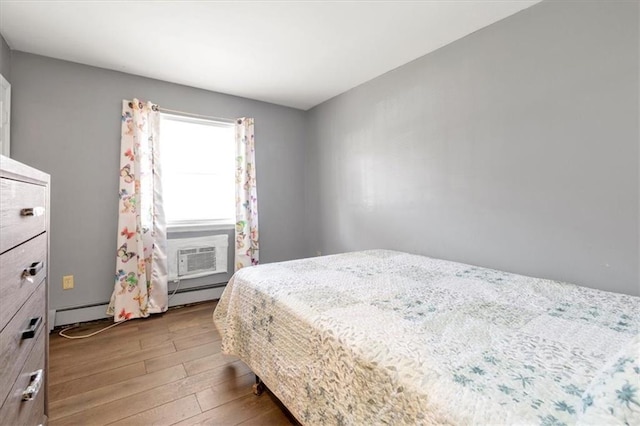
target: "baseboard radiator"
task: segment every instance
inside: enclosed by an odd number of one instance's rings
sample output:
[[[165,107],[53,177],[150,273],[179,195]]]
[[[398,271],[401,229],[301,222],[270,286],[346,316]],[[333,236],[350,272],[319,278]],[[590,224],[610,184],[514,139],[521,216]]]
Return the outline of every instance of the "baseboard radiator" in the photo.
[[[93,305],[56,310],[49,310],[49,324],[51,329],[56,326],[60,326],[97,320],[107,318],[106,311],[108,306],[108,302]],[[179,291],[169,300],[169,307],[177,306],[211,300],[216,300],[220,298],[227,283],[203,287]]]

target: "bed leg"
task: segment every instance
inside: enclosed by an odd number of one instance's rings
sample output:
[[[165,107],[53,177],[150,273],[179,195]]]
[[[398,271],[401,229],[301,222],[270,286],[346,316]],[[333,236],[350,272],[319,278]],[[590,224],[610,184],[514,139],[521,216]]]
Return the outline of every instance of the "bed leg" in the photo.
[[[264,391],[266,387],[259,377],[256,374],[255,379],[256,383],[253,386],[253,391],[254,395],[260,396]]]

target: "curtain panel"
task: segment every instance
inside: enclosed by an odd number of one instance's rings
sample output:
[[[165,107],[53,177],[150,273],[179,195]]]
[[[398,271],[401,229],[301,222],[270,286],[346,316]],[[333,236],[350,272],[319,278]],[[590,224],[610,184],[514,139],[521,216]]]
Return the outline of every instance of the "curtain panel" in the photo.
[[[160,176],[159,137],[159,114],[156,106],[149,102],[143,103],[134,98],[132,101],[123,100],[119,184],[119,202],[115,286],[107,312],[117,322],[134,318],[147,317],[151,314],[167,311],[168,306],[168,285],[166,247],[166,226],[162,204],[162,192]]]
[[[248,266],[257,265],[259,261],[259,247],[258,214],[255,157],[254,118],[241,118],[236,121],[235,128],[236,150],[236,173],[235,180],[236,192],[235,262],[235,270]]]

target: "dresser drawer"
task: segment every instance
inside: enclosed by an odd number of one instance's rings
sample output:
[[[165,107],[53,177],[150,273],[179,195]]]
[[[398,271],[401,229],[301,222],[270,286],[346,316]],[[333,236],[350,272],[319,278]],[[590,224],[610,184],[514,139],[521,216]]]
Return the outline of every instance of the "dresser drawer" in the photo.
[[[46,205],[46,187],[3,178],[0,181],[0,236],[0,253],[5,251],[45,231],[46,223],[46,214],[44,210]],[[22,214],[22,209],[34,209],[34,215],[26,216]]]
[[[32,349],[37,339],[38,334],[42,334],[45,327],[45,314],[46,280],[44,280],[23,306],[0,333],[0,401],[4,401],[7,396]],[[41,317],[39,328],[35,330],[35,336],[32,338],[22,339],[23,331],[29,328],[30,319]]]
[[[45,332],[41,332],[28,358],[11,389],[6,400],[0,408],[0,424],[13,425],[34,425],[43,424],[44,420],[44,400],[46,389],[45,374]],[[41,378],[41,384],[38,393],[35,395],[33,400],[27,401],[22,400],[23,391],[32,383],[32,374],[42,369]]]
[[[42,281],[46,275],[47,245],[47,234],[44,233],[22,245],[0,255],[0,332]],[[26,268],[31,273],[35,271],[36,275],[22,276]],[[37,263],[32,269],[31,266]]]

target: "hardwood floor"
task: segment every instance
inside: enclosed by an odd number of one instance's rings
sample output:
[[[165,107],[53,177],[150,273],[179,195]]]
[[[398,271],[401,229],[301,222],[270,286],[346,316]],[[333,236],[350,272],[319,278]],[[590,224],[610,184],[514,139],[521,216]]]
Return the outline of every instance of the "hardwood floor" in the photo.
[[[236,358],[221,354],[220,337],[212,321],[215,302],[206,302],[169,311],[146,319],[130,321],[87,339],[69,340],[52,333],[50,338],[49,405],[49,422],[50,426],[69,425],[167,425],[174,424],[185,425],[204,424],[227,425],[288,425],[296,423],[269,391],[258,397],[252,394],[254,375],[245,364]],[[111,321],[101,321],[67,332],[71,335],[86,334],[109,325]]]

